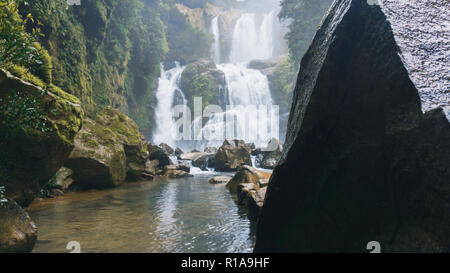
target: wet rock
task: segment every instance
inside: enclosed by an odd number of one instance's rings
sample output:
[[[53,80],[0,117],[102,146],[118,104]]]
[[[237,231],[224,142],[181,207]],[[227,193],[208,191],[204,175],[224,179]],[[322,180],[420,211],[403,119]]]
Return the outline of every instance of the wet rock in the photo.
[[[70,186],[74,181],[73,176],[72,178],[73,172],[71,169],[64,167],[60,168],[54,177],[56,186],[61,190],[64,192],[68,191],[70,187]]]
[[[27,206],[39,193],[41,189],[55,174],[62,166],[74,147],[74,139],[81,127],[84,115],[78,99],[54,87],[49,88],[45,93],[42,88],[13,76],[8,72],[0,69],[0,106],[7,106],[12,99],[20,100],[35,99],[38,103],[26,106],[36,110],[37,121],[29,121],[30,115],[10,116],[6,117],[4,112],[0,112],[0,128],[0,183],[6,186],[7,197],[14,200],[23,206]],[[19,96],[14,91],[20,92]]]
[[[164,170],[162,175],[167,178],[174,178],[172,179],[178,178],[191,177],[192,175],[182,169],[184,168],[176,165],[169,165],[164,167]]]
[[[215,147],[206,147],[204,150],[205,153],[214,154],[216,153],[218,149]]]
[[[101,125],[93,120],[86,118],[82,129],[77,136],[75,140],[75,147],[65,164],[66,167],[70,168],[73,172],[74,181],[70,187],[78,190],[93,189],[101,189],[113,187],[120,185],[125,181],[127,169],[124,146],[111,129]]]
[[[246,207],[249,218],[255,221],[257,220],[261,211],[266,193],[267,187],[258,187],[252,183],[247,183],[245,184],[240,184],[238,191],[238,203]]]
[[[274,169],[277,164],[277,163],[280,158],[281,157],[283,148],[278,139],[274,138],[268,143],[269,144],[265,147],[254,150],[253,155],[256,155],[256,165],[259,167],[266,169]]]
[[[235,171],[242,165],[252,165],[250,151],[244,141],[240,140],[225,140],[223,144],[219,149],[215,155],[214,162],[215,160],[215,169],[218,171]]]
[[[157,169],[159,165],[159,161],[157,160],[151,160],[153,161],[147,160],[146,162],[145,169],[141,174],[143,179],[147,179],[152,180],[157,174],[158,169]]]
[[[148,145],[149,159],[151,161],[158,160],[159,163],[158,168],[162,169],[163,168],[168,165],[172,165],[173,163],[172,159],[171,159],[169,154],[166,151],[159,147],[154,145]]]
[[[207,153],[199,152],[192,152],[190,153],[185,153],[180,155],[179,158],[181,160],[187,160],[194,161],[206,155],[207,155]]]
[[[262,158],[260,164],[261,167],[267,169],[274,169],[278,162],[278,161],[281,157],[283,149],[282,146],[277,139],[273,139],[264,150]]]
[[[445,61],[441,52],[448,51],[448,36],[442,36],[441,21],[436,19],[450,10],[449,1],[393,1],[381,0],[382,5],[368,5],[366,1],[337,0],[333,4],[302,61],[293,103],[283,155],[273,173],[258,223],[255,252],[367,252],[366,246],[369,241],[379,241],[383,252],[447,252],[450,245],[450,167],[450,124],[441,108],[422,114],[422,107],[430,102],[424,94],[439,98],[440,88],[434,89],[432,83],[448,85],[448,69],[442,70],[430,60]],[[429,40],[430,35],[447,41],[434,48],[435,40]],[[409,55],[419,51],[423,54]]]
[[[192,161],[192,165],[195,167],[197,167],[205,171],[209,168],[213,168],[214,166],[214,154],[210,154],[206,153],[196,158]]]
[[[229,176],[216,176],[212,178],[209,181],[209,183],[214,184],[224,184],[229,182],[229,181],[233,178]]]
[[[185,152],[182,151],[184,150],[179,149],[181,148],[176,148],[175,151],[175,155],[178,157]]]
[[[9,200],[4,203],[0,203],[0,253],[30,253],[35,245],[38,233],[36,225],[25,211],[13,200]]]
[[[126,157],[127,171],[127,180],[134,181],[139,180],[143,178],[149,178],[146,176],[142,173],[146,170],[148,158],[149,157],[148,148],[149,142],[142,141],[137,144],[124,144],[124,149]]]
[[[226,88],[225,76],[223,72],[217,69],[213,61],[209,59],[202,59],[190,64],[186,66],[181,76],[180,82],[180,86],[184,93],[190,109],[193,114],[194,112],[194,97],[201,97],[204,108],[209,105],[223,105],[224,101],[220,94],[226,93],[222,91]]]
[[[190,168],[191,168],[189,163],[187,162],[182,162],[177,165],[177,169],[180,170],[184,171],[188,173],[190,172]]]
[[[162,149],[168,154],[170,155],[174,154],[175,150],[174,152],[174,149],[167,144],[166,143],[162,143],[158,146]]]
[[[263,172],[256,169],[250,166],[244,165],[239,168],[239,169],[230,181],[228,182],[227,187],[230,191],[232,193],[239,193],[239,185],[243,184],[247,184],[249,183],[254,184],[256,189],[259,189],[261,184],[260,183],[260,179],[265,179],[270,178],[270,173]]]

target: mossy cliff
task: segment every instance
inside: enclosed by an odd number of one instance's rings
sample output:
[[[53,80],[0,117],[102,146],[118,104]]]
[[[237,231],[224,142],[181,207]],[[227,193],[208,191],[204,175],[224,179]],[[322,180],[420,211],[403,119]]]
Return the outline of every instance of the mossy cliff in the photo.
[[[32,84],[16,77],[4,70],[0,70],[0,124],[0,183],[6,187],[6,196],[25,206],[29,204],[39,192],[41,187],[46,184],[61,166],[72,150],[75,136],[81,128],[83,115],[79,100],[73,96],[52,85],[46,85],[36,80],[39,85]],[[34,79],[31,75],[25,73],[24,78]]]
[[[152,112],[150,106],[153,102],[152,92],[156,86],[156,80],[159,75],[159,65],[168,50],[165,35],[165,28],[160,19],[160,5],[159,0],[134,0],[126,2],[115,0],[84,0],[80,6],[70,6],[63,0],[30,0],[27,5],[21,5],[21,13],[25,15],[30,13],[44,25],[40,27],[44,35],[40,42],[49,51],[53,65],[53,83],[79,98],[88,115],[92,117],[107,105],[120,109],[134,118],[143,130],[151,131]]]
[[[65,0],[29,0],[27,5],[21,4],[20,11],[24,17],[30,13],[42,23],[41,30],[44,35],[40,40],[41,44],[50,53],[52,64],[52,80],[54,84],[79,98],[88,116],[92,118],[106,106],[116,107],[135,120],[145,135],[151,135],[153,120],[153,110],[151,106],[156,103],[154,92],[160,72],[160,62],[172,63],[176,61],[186,64],[199,58],[208,56],[211,42],[210,35],[193,27],[187,19],[175,6],[175,1],[145,0],[130,0],[125,2],[118,0],[83,0],[80,5],[69,6]]]

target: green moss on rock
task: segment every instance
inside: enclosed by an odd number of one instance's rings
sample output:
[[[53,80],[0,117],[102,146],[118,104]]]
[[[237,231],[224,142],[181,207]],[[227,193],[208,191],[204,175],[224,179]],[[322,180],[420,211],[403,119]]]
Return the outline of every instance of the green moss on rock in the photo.
[[[0,117],[2,121],[9,121],[0,123],[0,166],[0,183],[6,186],[7,197],[15,200],[22,205],[28,205],[38,194],[42,186],[46,184],[61,166],[72,150],[75,136],[81,128],[84,115],[77,99],[70,101],[51,92],[43,82],[37,82],[39,86],[33,84],[18,78],[6,71],[0,69],[0,88],[1,110]],[[33,76],[25,72],[22,76],[26,79]],[[32,113],[35,117],[30,119],[27,113]],[[63,91],[59,89],[59,95],[64,95]],[[25,112],[16,111],[25,108]],[[18,69],[19,73],[24,71]]]

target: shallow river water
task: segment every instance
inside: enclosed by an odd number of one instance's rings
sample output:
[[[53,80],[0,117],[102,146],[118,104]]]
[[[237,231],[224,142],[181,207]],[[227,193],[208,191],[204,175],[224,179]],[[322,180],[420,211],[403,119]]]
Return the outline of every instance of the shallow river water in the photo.
[[[212,185],[207,182],[214,175],[210,174],[200,174],[190,178],[167,180],[158,177],[153,181],[126,184],[116,189],[75,193],[69,193],[62,197],[36,201],[29,207],[29,214],[39,228],[38,240],[33,252],[37,253],[58,252],[71,252],[65,248],[70,241],[79,241],[82,253],[99,252],[189,252],[200,253],[221,252],[251,252],[254,245],[254,230],[255,224],[248,219],[244,210],[236,205],[235,199],[223,185]]]

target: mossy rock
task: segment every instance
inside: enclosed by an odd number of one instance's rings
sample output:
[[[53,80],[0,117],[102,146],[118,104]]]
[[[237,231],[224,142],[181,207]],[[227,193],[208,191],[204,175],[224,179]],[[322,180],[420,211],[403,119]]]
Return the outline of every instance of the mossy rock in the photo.
[[[221,94],[223,95],[226,87],[225,75],[219,70],[216,67],[212,60],[204,59],[191,64],[187,65],[181,76],[181,88],[185,95],[187,101],[192,113],[194,113],[193,105],[194,101],[194,97],[202,97],[202,103],[203,109],[209,105],[222,105]]]
[[[131,144],[137,144],[141,142],[144,138],[140,132],[138,127],[136,123],[130,118],[119,110],[109,107],[107,107],[97,115],[96,120],[97,123],[108,128],[117,135],[117,138],[124,143]]]
[[[64,165],[74,171],[72,176],[74,180],[71,186],[72,189],[78,189],[82,190],[89,189],[99,189],[115,187],[123,183],[126,177],[126,158],[124,148],[119,136],[107,127],[88,118],[86,118],[81,130],[75,139],[75,147]]]
[[[42,186],[46,184],[55,173],[62,167],[64,160],[68,157],[74,146],[74,139],[81,127],[84,114],[77,99],[56,88],[48,88],[44,83],[40,82],[30,74],[23,72],[23,76],[28,79],[34,79],[33,84],[18,78],[6,71],[0,69],[0,104],[1,108],[0,115],[2,121],[0,125],[0,176],[0,183],[6,187],[7,197],[16,200],[21,206],[27,206],[38,194]],[[33,119],[25,114],[19,114],[15,111],[18,99],[29,102],[26,111],[32,111],[38,118]],[[21,95],[17,98],[18,91]],[[56,93],[51,92],[57,89]]]

